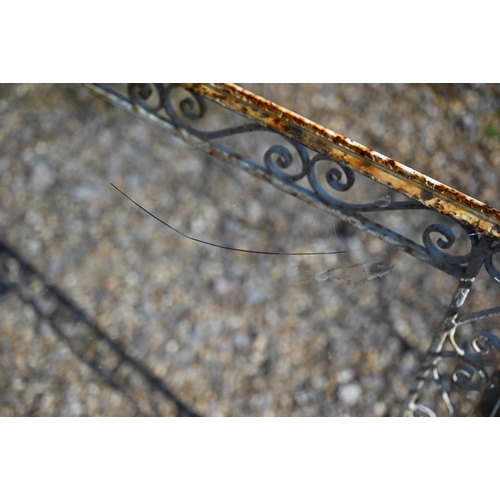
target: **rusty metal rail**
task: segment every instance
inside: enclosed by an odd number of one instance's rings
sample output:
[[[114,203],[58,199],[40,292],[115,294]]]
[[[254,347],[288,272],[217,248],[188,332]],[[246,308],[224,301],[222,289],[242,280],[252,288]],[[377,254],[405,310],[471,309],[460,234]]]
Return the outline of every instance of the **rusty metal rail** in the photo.
[[[465,344],[457,339],[457,329],[463,325],[500,315],[500,306],[460,316],[460,311],[482,266],[493,280],[500,283],[500,270],[495,266],[494,257],[500,250],[500,210],[487,205],[389,158],[233,84],[130,84],[126,95],[101,85],[84,85],[96,96],[134,115],[161,126],[182,138],[187,142],[272,184],[283,191],[339,218],[457,279],[458,285],[440,328],[434,334],[430,348],[417,374],[416,379],[402,411],[403,415],[458,415],[451,393],[456,390],[483,392],[471,415],[483,414],[480,401],[489,400],[489,414],[498,413],[498,405],[490,404],[498,390],[498,369],[500,354],[500,338],[489,332],[474,333]],[[369,218],[369,214],[394,212],[400,210],[426,210],[444,216],[449,223],[429,224],[422,233],[422,244]],[[253,132],[267,132],[284,137],[290,146],[276,144],[266,150],[263,161],[257,162],[221,143],[225,139]],[[360,174],[392,190],[393,196],[367,202],[349,203],[338,197],[352,188]],[[208,131],[196,125],[207,115],[207,99],[244,118],[244,123],[231,127]],[[459,224],[470,240],[470,251],[463,255],[454,255],[448,252],[457,241],[452,224]],[[443,374],[442,363],[452,359],[455,363],[449,374]],[[287,171],[298,157],[300,171],[293,173]],[[319,164],[330,166],[322,175]],[[177,100],[180,89],[186,96]],[[439,400],[431,403],[429,393]],[[400,194],[404,197],[402,201],[395,201]]]

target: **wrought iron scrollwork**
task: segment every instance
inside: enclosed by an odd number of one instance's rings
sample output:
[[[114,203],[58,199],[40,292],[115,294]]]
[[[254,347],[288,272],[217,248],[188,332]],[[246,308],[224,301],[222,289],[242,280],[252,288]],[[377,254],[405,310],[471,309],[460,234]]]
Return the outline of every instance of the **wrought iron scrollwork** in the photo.
[[[287,169],[293,164],[293,155],[287,147],[280,145],[274,145],[268,148],[264,155],[264,162],[267,172],[281,181],[292,184],[307,176],[310,169],[309,156],[307,149],[296,141],[290,140],[289,141],[297,151],[301,161],[301,171],[297,174],[288,174],[281,171]]]
[[[174,100],[172,94],[175,89],[184,88],[179,84],[171,84],[167,86],[163,84],[129,84],[128,89],[129,99],[135,106],[139,106],[149,113],[175,126],[178,130],[182,130],[193,136],[205,141],[226,137],[244,132],[248,132],[268,129],[264,126],[255,122],[236,127],[228,128],[212,132],[206,132],[198,129],[189,124],[185,119],[192,121],[199,121],[205,117],[207,112],[207,104],[205,99],[189,89],[184,89],[184,91],[189,93],[189,97],[185,97],[177,103],[184,117],[183,119],[176,111]],[[154,96],[155,90],[158,98],[158,104],[155,106],[148,105],[148,101]],[[160,113],[165,112],[166,118]]]
[[[450,416],[458,414],[450,396],[454,390],[469,391],[483,391],[486,387],[494,369],[500,363],[500,338],[490,332],[482,331],[471,336],[469,342],[461,343],[457,335],[458,328],[465,324],[500,315],[500,307],[493,308],[464,315],[459,318],[459,312],[465,301],[475,279],[483,265],[499,249],[494,239],[481,235],[468,233],[473,247],[467,256],[455,257],[463,262],[463,273],[447,314],[439,331],[435,334],[432,344],[420,369],[405,406],[404,415],[418,415],[424,407],[428,408],[424,414],[438,413],[422,400],[425,390],[434,386],[441,401],[445,405]],[[454,242],[451,232],[444,227],[428,227],[427,237],[430,242],[430,233],[435,231],[446,239],[438,240],[433,252],[439,252],[438,248],[450,249]],[[440,367],[446,366],[446,359],[454,362],[453,370],[441,374]]]
[[[140,114],[145,118],[168,127],[187,141],[224,160],[231,161],[250,173],[271,183],[280,189],[333,214],[340,219],[355,225],[359,229],[366,231],[423,261],[457,278],[462,275],[470,254],[458,256],[446,251],[454,248],[456,237],[451,229],[443,224],[432,224],[423,230],[422,243],[408,238],[371,219],[366,218],[364,214],[410,210],[437,210],[417,200],[395,201],[390,197],[371,202],[353,203],[340,198],[334,193],[345,193],[353,188],[360,173],[347,161],[332,157],[302,143],[300,134],[295,139],[274,129],[263,121],[246,119],[245,123],[236,126],[207,131],[200,128],[202,120],[210,116],[210,109],[205,98],[191,86],[182,84],[128,84],[128,98],[106,88],[103,93],[113,96],[113,103],[133,112],[140,110]],[[288,144],[275,144],[268,147],[260,161],[256,162],[221,144],[218,140],[252,132],[263,132],[285,140]],[[447,216],[451,222],[458,223],[469,236],[472,249],[480,236],[448,211]],[[491,257],[485,261],[486,271],[500,283],[500,274]],[[437,244],[432,241],[432,234],[439,234]],[[320,172],[318,166],[328,164],[325,172]],[[303,179],[307,179],[309,187],[299,184]],[[181,89],[185,96],[178,94]],[[237,108],[229,108],[239,112]]]
[[[453,382],[463,389],[469,391],[479,391],[483,389],[489,378],[488,368],[495,367],[498,363],[498,358],[500,354],[500,339],[489,332],[480,332],[472,338],[470,344],[473,352],[463,349],[463,355],[460,356],[460,361],[457,365],[452,375]],[[492,348],[496,348],[497,356],[493,356]]]
[[[348,164],[339,162],[334,162],[329,158],[324,155],[316,154],[312,159],[310,163],[311,167],[309,173],[308,180],[316,195],[325,203],[330,206],[339,208],[341,207],[354,209],[354,205],[343,203],[333,197],[321,186],[316,173],[316,167],[320,161],[326,161],[333,164],[327,171],[325,175],[325,179],[329,187],[336,191],[343,192],[347,191],[355,184],[355,175],[353,170]],[[347,180],[342,183],[342,172]]]
[[[128,91],[131,102],[135,105],[139,105],[148,112],[155,114],[159,112],[163,107],[165,88],[160,84],[155,84],[154,86],[150,84],[138,83],[140,84],[128,84]],[[147,102],[154,94],[154,88],[157,92],[159,97],[158,105],[154,106],[149,105]]]
[[[350,190],[354,185],[358,174],[347,161],[335,160],[321,152],[311,155],[310,150],[296,140],[278,134],[263,124],[253,121],[237,126],[214,131],[204,131],[194,126],[192,122],[199,122],[208,114],[208,107],[205,99],[191,89],[186,89],[180,84],[130,84],[128,88],[129,99],[135,105],[163,120],[167,121],[183,135],[191,136],[223,149],[227,154],[237,156],[234,152],[212,141],[251,132],[266,132],[285,139],[289,145],[273,144],[265,152],[260,165],[248,159],[241,158],[249,170],[259,170],[268,175],[268,180],[280,186],[279,182],[287,186],[287,191],[294,190],[320,204],[359,222],[362,227],[367,225],[374,231],[381,233],[381,237],[392,242],[400,237],[400,247],[408,247],[408,242],[391,230],[365,219],[360,214],[414,209],[429,210],[427,206],[413,200],[380,202],[349,203],[335,197],[335,192],[344,193]],[[468,255],[458,257],[442,251],[451,249],[456,239],[451,229],[442,224],[433,224],[425,229],[423,235],[423,246],[416,242],[411,243],[414,255],[456,277],[460,276],[463,271],[463,263],[467,261]],[[494,268],[493,261],[488,261],[491,276],[500,280],[500,273]],[[287,173],[295,164],[293,150],[295,151],[300,163],[293,173]],[[188,95],[179,99],[173,92],[177,89],[183,89]],[[305,177],[312,189],[305,188],[298,184]],[[440,235],[436,247],[431,238],[433,232]],[[318,165],[329,165],[325,173],[319,174]],[[150,104],[155,95],[158,103]],[[471,244],[475,240],[471,236]]]
[[[453,391],[478,392],[483,391],[486,387],[494,369],[498,365],[500,357],[500,338],[489,332],[483,332],[473,335],[469,343],[469,349],[452,341],[453,348],[430,354],[421,369],[423,372],[427,371],[429,375],[421,376],[421,386],[414,396],[419,395],[410,399],[404,414],[408,416],[439,416],[437,408],[439,406],[436,402],[431,406],[420,400],[424,384],[430,391],[434,384],[434,394],[439,398],[446,409],[448,416],[454,416],[458,413],[452,398]],[[447,372],[442,366],[444,361],[450,359],[454,362],[454,367],[451,372]]]
[[[404,414],[436,416],[439,412],[421,398],[424,387],[431,385],[450,416],[456,413],[452,390],[479,391],[487,384],[493,367],[500,357],[500,339],[491,333],[482,332],[473,336],[467,346],[460,344],[456,336],[457,328],[466,323],[500,315],[500,306],[458,317],[461,308],[480,269],[484,266],[490,277],[500,284],[500,271],[493,259],[500,251],[498,211],[469,198],[468,206],[455,196],[456,192],[443,185],[438,191],[432,178],[422,182],[405,178],[407,184],[397,189],[383,176],[396,170],[395,162],[347,139],[335,135],[296,115],[280,121],[280,111],[269,102],[254,114],[242,112],[243,106],[250,107],[254,101],[234,100],[227,108],[252,119],[241,125],[213,131],[201,130],[198,125],[210,112],[203,94],[225,107],[234,95],[229,92],[211,93],[218,84],[194,91],[196,86],[177,84],[129,84],[128,98],[114,91],[95,86],[114,104],[167,128],[189,142],[193,141],[215,156],[231,162],[250,173],[267,181],[283,191],[291,194],[371,234],[458,279],[459,284],[441,328],[437,331],[407,401]],[[422,245],[368,218],[364,214],[398,210],[428,210],[445,215],[451,226],[442,223],[430,224],[422,231]],[[286,141],[288,145],[274,144],[267,148],[257,163],[214,141],[251,132],[265,132]],[[390,197],[379,202],[348,203],[339,196],[353,188],[359,175],[363,175],[407,196],[407,201],[395,201]],[[457,246],[457,236],[451,228],[453,222],[458,224],[469,237],[470,252],[456,256],[453,251]],[[379,176],[373,175],[357,162],[360,158],[379,168]],[[445,378],[439,369],[453,361],[454,367]],[[188,96],[176,101],[174,91],[181,88]],[[319,164],[329,166],[321,174]],[[298,184],[306,178],[310,187]],[[322,141],[330,141],[326,150]],[[441,196],[443,186],[448,194]],[[311,133],[310,126],[317,128]],[[275,114],[268,115],[273,108]],[[404,177],[400,170],[397,175]],[[309,142],[303,140],[308,135]]]
[[[443,224],[431,224],[424,230],[422,238],[425,248],[433,262],[441,263],[441,265],[454,266],[463,272],[464,266],[469,260],[472,252],[479,240],[477,234],[472,233],[465,227],[461,225],[463,230],[468,234],[470,240],[471,248],[467,254],[460,256],[455,256],[443,251],[450,250],[456,242],[456,236],[451,228]],[[437,245],[432,241],[431,234],[438,234]]]
[[[452,379],[455,384],[466,391],[481,391],[485,388],[490,376],[491,369],[497,366],[500,355],[500,338],[489,332],[481,332],[473,336],[470,343],[473,352],[464,349],[464,354],[459,358],[459,362],[452,374]],[[497,351],[495,356],[493,352],[493,347]]]

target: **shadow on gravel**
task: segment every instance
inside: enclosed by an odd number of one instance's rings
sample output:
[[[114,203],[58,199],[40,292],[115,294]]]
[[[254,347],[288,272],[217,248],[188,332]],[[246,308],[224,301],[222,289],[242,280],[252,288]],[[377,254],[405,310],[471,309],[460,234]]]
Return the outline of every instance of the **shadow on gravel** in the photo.
[[[129,400],[134,407],[136,415],[149,416],[160,416],[164,413],[159,408],[166,403],[174,403],[177,409],[176,416],[200,416],[170,390],[166,384],[139,361],[127,353],[125,348],[114,340],[90,319],[86,315],[77,305],[60,290],[47,282],[44,276],[38,272],[15,251],[0,240],[0,300],[14,294],[32,307],[37,317],[36,331],[40,331],[44,324],[49,326],[59,339],[65,343],[76,357],[90,367],[92,371]]]

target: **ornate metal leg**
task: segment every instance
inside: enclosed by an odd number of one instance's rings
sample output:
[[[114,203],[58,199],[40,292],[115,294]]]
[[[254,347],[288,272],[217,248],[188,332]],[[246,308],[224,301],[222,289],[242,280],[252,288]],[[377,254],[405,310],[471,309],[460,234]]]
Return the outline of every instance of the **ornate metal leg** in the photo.
[[[485,332],[475,335],[470,341],[473,352],[468,351],[456,340],[457,327],[465,323],[457,318],[464,303],[481,268],[486,261],[490,262],[498,243],[493,238],[483,237],[477,243],[471,252],[469,263],[461,278],[441,327],[435,335],[429,350],[422,363],[403,409],[403,416],[414,416],[420,414],[431,416],[437,416],[437,410],[422,402],[423,393],[426,385],[435,385],[447,409],[450,416],[457,415],[456,410],[450,396],[452,387],[448,386],[445,378],[438,368],[441,361],[450,357],[457,359],[454,371],[447,381],[452,381],[456,386],[468,391],[479,391],[484,389],[490,377],[488,373],[497,362],[491,356],[491,347],[495,347],[500,355],[500,338]],[[476,314],[477,320],[484,316],[484,311]],[[500,311],[489,310],[490,314],[499,314]]]

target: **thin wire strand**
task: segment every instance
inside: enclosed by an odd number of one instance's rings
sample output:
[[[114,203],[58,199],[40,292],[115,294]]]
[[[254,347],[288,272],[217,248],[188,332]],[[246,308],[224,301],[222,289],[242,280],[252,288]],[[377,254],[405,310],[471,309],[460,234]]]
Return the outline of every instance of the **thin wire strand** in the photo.
[[[130,201],[143,211],[170,229],[182,236],[190,240],[207,245],[227,250],[248,253],[266,255],[291,256],[304,256],[325,255],[346,254],[348,251],[324,252],[313,252],[309,253],[293,252],[273,252],[250,250],[225,246],[201,240],[183,233],[162,220],[136,202],[112,183],[110,183],[112,186]]]

